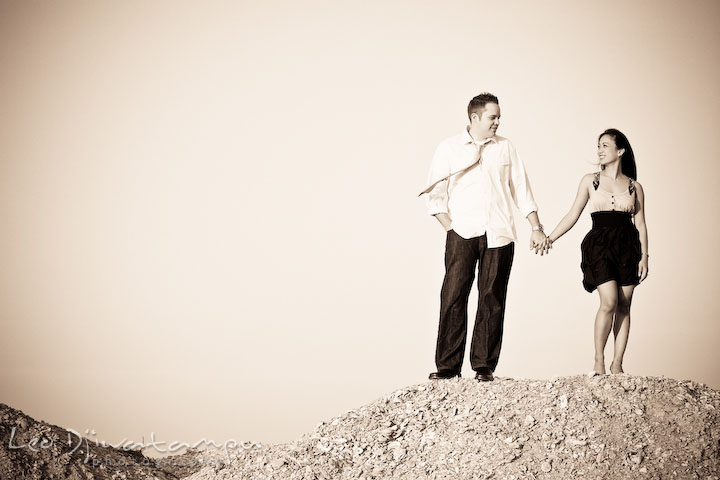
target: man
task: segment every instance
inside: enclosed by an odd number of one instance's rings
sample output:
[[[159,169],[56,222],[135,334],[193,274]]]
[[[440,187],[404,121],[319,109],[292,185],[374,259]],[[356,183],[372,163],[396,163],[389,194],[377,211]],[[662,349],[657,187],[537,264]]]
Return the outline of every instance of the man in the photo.
[[[474,277],[475,265],[478,261],[478,306],[470,350],[471,365],[478,381],[492,381],[500,354],[507,287],[514,254],[515,227],[512,210],[515,205],[532,226],[530,248],[544,255],[550,247],[537,214],[537,208],[525,169],[511,141],[496,134],[501,116],[497,97],[489,93],[482,93],[471,100],[468,106],[469,125],[464,132],[441,142],[434,155],[427,187],[421,194],[427,193],[428,212],[435,217],[446,231],[445,276],[442,287],[440,317],[435,360],[438,371],[430,374],[430,379],[446,379],[460,376],[467,334],[467,304]]]

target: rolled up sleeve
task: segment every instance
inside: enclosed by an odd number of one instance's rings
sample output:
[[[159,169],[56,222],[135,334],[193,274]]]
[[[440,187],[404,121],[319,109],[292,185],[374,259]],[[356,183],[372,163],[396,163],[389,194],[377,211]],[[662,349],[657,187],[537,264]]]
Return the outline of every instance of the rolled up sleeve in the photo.
[[[512,188],[513,200],[524,218],[539,209],[534,198],[525,166],[519,157],[513,145],[509,144],[509,150],[510,162],[511,166],[510,179]]]
[[[445,149],[442,144],[436,150],[433,159],[426,185],[431,185],[436,182],[435,186],[428,193],[426,199],[426,204],[429,215],[436,215],[442,213],[448,213],[448,186],[449,182],[447,178],[450,175],[449,162]],[[446,179],[439,182],[437,181],[444,178]]]
[[[448,180],[440,182],[429,192],[426,201],[427,209],[429,215],[436,215],[442,213],[448,213],[448,193],[447,195]]]

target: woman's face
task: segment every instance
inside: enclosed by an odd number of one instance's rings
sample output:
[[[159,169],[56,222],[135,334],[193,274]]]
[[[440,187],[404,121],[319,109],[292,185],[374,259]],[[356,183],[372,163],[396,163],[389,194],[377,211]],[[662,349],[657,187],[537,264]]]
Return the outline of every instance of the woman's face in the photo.
[[[599,161],[601,165],[606,165],[619,160],[625,149],[617,149],[615,139],[610,134],[606,134],[599,138],[597,152]]]

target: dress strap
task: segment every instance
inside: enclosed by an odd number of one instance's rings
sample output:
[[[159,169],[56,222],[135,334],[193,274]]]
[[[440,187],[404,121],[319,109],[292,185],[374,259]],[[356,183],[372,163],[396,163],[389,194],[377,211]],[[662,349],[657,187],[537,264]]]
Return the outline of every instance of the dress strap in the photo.
[[[596,172],[594,176],[593,185],[594,189],[597,190],[599,186],[600,179],[599,178],[600,172]]]
[[[629,181],[629,186],[628,190],[630,194],[633,194],[635,190],[635,188],[634,183],[632,178],[630,178]]]

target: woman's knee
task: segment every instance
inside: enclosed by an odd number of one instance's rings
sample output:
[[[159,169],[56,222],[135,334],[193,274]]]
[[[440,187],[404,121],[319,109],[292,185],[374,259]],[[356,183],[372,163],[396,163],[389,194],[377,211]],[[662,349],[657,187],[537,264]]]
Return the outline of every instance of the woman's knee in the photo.
[[[600,305],[599,310],[604,313],[610,314],[615,313],[618,306],[618,300],[616,296],[604,296],[606,297],[601,296],[600,301]]]

